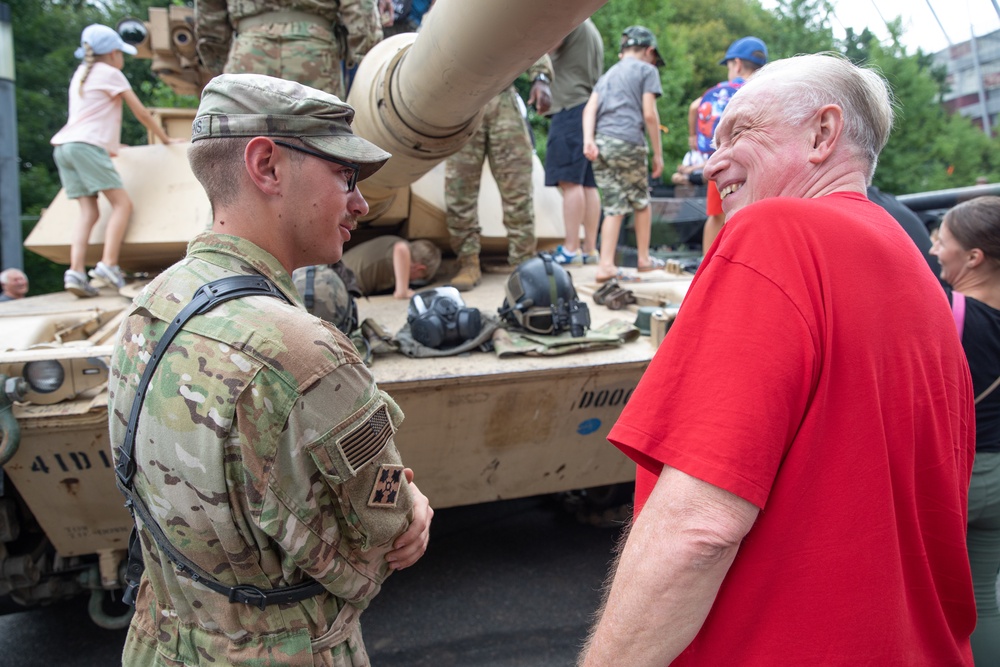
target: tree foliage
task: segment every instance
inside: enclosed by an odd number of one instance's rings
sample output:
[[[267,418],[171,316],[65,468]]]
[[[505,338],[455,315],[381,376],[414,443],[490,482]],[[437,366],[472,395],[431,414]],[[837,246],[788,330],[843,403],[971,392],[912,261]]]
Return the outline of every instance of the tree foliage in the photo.
[[[874,67],[882,73],[891,87],[896,103],[895,123],[890,139],[881,156],[873,182],[882,190],[895,193],[919,192],[972,185],[981,175],[993,181],[998,178],[997,140],[992,141],[966,118],[957,114],[950,114],[941,103],[946,87],[946,73],[943,67],[936,66],[932,57],[919,51],[909,55],[900,42],[903,32],[901,20],[889,22],[890,38],[881,44],[867,29],[858,34],[849,30],[843,44],[844,53],[856,63]]]

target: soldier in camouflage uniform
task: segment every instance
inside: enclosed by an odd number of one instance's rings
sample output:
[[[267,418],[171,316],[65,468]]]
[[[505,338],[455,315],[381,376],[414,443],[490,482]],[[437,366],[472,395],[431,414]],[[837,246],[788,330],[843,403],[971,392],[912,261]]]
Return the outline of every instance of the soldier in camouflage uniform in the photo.
[[[353,67],[383,36],[375,0],[195,0],[195,28],[197,49],[203,65],[214,75],[221,73],[256,73],[293,80],[344,98],[345,93],[340,60],[346,61],[348,69]]]
[[[186,257],[155,279],[138,297],[120,329],[112,358],[108,406],[111,442],[121,444],[139,378],[163,330],[204,283],[227,276],[264,276],[291,302],[267,296],[251,296],[228,301],[184,324],[152,376],[136,432],[134,489],[175,549],[227,586],[246,585],[273,590],[316,580],[324,591],[303,600],[263,607],[237,603],[177,572],[145,526],[139,526],[145,565],[123,656],[124,665],[280,665],[368,666],[358,619],[391,571],[412,565],[426,551],[432,510],[402,465],[393,437],[403,416],[391,398],[380,391],[349,340],[333,326],[305,312],[289,274],[297,266],[335,261],[367,205],[354,183],[378,170],[390,155],[350,131],[353,109],[331,95],[290,82],[255,74],[217,76],[204,90],[188,155],[194,172],[205,187],[215,215],[212,229],[192,240]]]
[[[479,259],[481,246],[478,216],[478,201],[483,164],[487,156],[502,199],[504,225],[508,232],[508,261],[513,267],[535,255],[536,241],[534,226],[532,180],[532,144],[521,110],[521,101],[513,85],[500,93],[485,106],[482,122],[476,133],[461,150],[446,160],[445,192],[446,218],[452,248],[458,257],[459,270],[450,283],[461,291],[469,291],[481,281]],[[548,84],[552,77],[551,62],[546,54],[529,69],[529,75],[534,79],[530,101],[534,101],[540,114],[547,111],[551,98]]]

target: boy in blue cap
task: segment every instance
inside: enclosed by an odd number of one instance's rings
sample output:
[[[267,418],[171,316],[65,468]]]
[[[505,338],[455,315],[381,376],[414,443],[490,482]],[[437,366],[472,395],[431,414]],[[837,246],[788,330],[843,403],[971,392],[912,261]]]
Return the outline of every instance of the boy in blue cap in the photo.
[[[747,36],[732,42],[720,64],[727,67],[728,79],[710,88],[690,105],[688,121],[689,129],[689,147],[702,153],[705,160],[714,152],[712,141],[715,129],[724,110],[732,96],[756,70],[768,62],[768,50],[763,41],[753,36]],[[721,229],[725,219],[718,190],[714,182],[709,180],[706,207],[707,218],[703,233],[702,253],[706,253]]]

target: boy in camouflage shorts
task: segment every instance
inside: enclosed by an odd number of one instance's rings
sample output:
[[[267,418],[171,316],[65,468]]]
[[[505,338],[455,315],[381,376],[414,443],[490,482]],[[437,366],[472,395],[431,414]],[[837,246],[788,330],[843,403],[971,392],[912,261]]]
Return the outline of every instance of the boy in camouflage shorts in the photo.
[[[620,61],[599,79],[583,113],[584,153],[593,163],[595,179],[599,187],[605,216],[601,228],[600,257],[596,280],[603,283],[613,278],[625,278],[615,265],[615,254],[621,224],[625,214],[634,210],[639,272],[643,272],[664,267],[661,259],[650,257],[651,216],[646,163],[646,141],[642,132],[644,125],[653,151],[652,178],[660,178],[663,166],[656,98],[663,93],[657,67],[665,64],[657,49],[657,41],[652,32],[641,26],[631,26],[622,33]]]

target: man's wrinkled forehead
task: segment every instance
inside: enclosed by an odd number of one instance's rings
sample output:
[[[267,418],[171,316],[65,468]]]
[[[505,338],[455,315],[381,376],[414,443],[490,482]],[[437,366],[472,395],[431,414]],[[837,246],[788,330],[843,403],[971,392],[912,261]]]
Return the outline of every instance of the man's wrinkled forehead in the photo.
[[[713,138],[713,147],[717,148],[722,141],[726,139],[732,134],[734,126],[741,121],[746,112],[746,107],[737,102],[739,96],[735,96],[728,104],[717,125]]]

